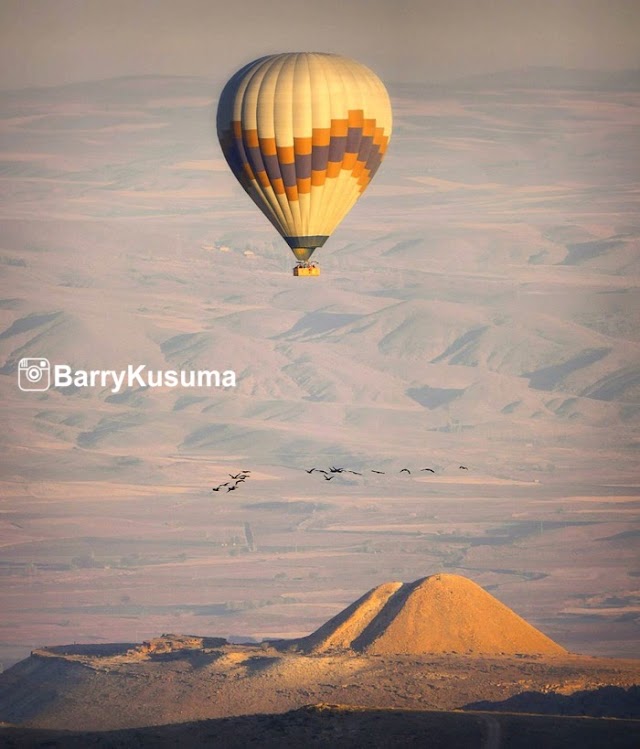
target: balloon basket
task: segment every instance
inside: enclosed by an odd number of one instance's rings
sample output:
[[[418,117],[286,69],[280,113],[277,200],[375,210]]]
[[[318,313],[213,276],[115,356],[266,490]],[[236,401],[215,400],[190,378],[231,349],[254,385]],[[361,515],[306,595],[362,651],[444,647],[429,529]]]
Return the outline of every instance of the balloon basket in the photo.
[[[293,276],[320,276],[320,268],[314,265],[306,266],[302,266],[300,265],[293,268]]]

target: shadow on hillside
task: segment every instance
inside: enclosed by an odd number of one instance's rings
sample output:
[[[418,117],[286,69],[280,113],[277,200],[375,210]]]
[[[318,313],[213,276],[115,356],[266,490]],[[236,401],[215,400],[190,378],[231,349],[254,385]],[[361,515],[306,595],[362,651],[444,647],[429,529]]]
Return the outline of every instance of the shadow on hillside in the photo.
[[[474,710],[516,713],[531,713],[549,715],[598,717],[636,719],[640,718],[640,686],[633,686],[627,689],[615,686],[606,686],[593,690],[578,691],[570,695],[564,695],[553,692],[546,693],[538,692],[523,692],[502,701],[481,701],[470,703],[462,707],[463,710]]]
[[[120,655],[125,655],[127,651],[136,647],[138,643],[111,643],[89,644],[73,644],[54,646],[46,646],[40,650],[56,655],[75,656],[110,657]]]
[[[165,749],[185,746],[194,749],[215,746],[236,749],[258,746],[264,749],[288,748],[321,749],[338,746],[344,749],[395,747],[423,747],[468,749],[486,746],[498,746],[502,749],[558,749],[567,747],[625,749],[640,746],[640,723],[605,719],[587,720],[569,717],[525,715],[366,709],[331,705],[315,705],[281,714],[249,715],[187,723],[100,732],[73,732],[0,726],[0,745],[14,749],[45,746],[49,749],[113,749],[142,748]]]

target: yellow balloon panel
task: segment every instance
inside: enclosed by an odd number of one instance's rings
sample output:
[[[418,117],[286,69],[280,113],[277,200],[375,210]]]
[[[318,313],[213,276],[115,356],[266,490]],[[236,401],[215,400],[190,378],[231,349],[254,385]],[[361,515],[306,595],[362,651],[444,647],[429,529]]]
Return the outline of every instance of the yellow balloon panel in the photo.
[[[366,188],[382,161],[391,135],[392,115],[388,94],[380,79],[364,65],[342,56],[322,53],[290,53],[270,56],[253,62],[238,72],[225,87],[218,106],[217,127],[223,153],[233,172],[244,188],[289,244],[298,259],[305,259],[326,240]]]

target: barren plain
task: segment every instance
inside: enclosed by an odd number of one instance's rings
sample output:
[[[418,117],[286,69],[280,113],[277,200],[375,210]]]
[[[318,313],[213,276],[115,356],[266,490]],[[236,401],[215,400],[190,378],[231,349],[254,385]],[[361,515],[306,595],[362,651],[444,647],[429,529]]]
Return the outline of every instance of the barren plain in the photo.
[[[636,657],[638,648],[640,349],[638,178],[640,97],[631,77],[562,77],[560,86],[549,71],[526,79],[481,78],[448,87],[390,85],[396,122],[388,156],[370,189],[319,255],[320,278],[292,278],[290,253],[229,174],[216,145],[213,123],[217,85],[197,78],[128,78],[1,94],[0,389],[3,404],[2,497],[0,520],[0,655],[6,668],[45,644],[136,642],[171,631],[249,640],[304,636],[381,580],[410,580],[443,570],[472,578],[569,651],[595,656]],[[239,377],[236,389],[63,389],[26,393],[17,387],[18,361],[38,356],[79,369],[233,368]],[[251,478],[232,493],[210,489],[245,468]],[[351,468],[329,482],[305,469]]]

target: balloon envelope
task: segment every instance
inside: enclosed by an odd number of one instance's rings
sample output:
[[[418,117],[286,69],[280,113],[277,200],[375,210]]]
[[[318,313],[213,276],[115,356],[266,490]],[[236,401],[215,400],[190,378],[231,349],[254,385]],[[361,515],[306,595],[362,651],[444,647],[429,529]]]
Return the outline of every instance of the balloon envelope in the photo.
[[[223,153],[236,178],[286,241],[299,261],[307,261],[316,248],[321,247],[366,188],[381,163],[391,134],[392,116],[388,93],[379,78],[364,65],[343,56],[321,53],[286,53],[261,58],[244,67],[231,78],[222,92],[217,113],[217,131]]]

